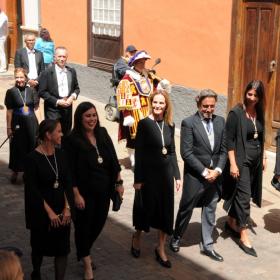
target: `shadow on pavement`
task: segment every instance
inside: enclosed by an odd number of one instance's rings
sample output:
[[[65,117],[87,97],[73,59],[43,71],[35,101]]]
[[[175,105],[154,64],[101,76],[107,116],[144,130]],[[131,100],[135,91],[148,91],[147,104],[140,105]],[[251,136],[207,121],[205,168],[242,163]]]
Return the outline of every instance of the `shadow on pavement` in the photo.
[[[265,214],[263,217],[265,225],[264,228],[269,231],[273,233],[280,233],[280,209],[270,209],[268,214]]]

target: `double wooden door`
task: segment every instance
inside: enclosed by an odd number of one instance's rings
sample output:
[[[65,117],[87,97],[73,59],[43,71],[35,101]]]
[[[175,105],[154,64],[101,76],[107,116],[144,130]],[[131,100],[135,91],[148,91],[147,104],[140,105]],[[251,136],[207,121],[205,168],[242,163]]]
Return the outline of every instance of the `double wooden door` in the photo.
[[[257,1],[233,0],[232,24],[231,45],[228,102],[228,109],[243,100],[244,90],[246,86],[251,80],[258,79],[263,81],[265,89],[266,109],[265,113],[266,121],[266,147],[272,149],[275,144],[275,135],[278,128],[280,128],[280,50],[279,39],[280,23],[279,19],[280,11],[280,1],[275,0],[267,1]]]

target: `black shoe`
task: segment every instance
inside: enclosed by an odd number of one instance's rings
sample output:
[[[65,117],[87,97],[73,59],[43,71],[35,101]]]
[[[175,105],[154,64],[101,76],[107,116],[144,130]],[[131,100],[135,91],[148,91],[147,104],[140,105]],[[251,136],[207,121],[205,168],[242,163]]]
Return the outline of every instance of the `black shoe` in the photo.
[[[135,237],[133,234],[132,238],[131,249],[131,253],[134,258],[139,258],[140,256],[140,249],[137,249],[133,247],[133,241]]]
[[[257,257],[257,254],[254,248],[252,247],[247,247],[240,239],[239,244],[239,246],[245,253],[255,257]]]
[[[240,233],[235,231],[228,223],[227,221],[225,224],[225,230],[229,233],[234,237],[239,239],[240,237]]]
[[[31,276],[31,280],[41,280],[41,275],[39,271],[34,271],[36,270],[32,271]]]
[[[276,190],[280,191],[280,183],[278,179],[274,177],[273,178],[271,182],[271,184]]]
[[[171,268],[172,265],[170,261],[168,260],[164,261],[159,254],[158,249],[157,251],[157,246],[155,249],[155,254],[157,262],[162,266],[166,268]]]
[[[175,236],[172,236],[170,240],[169,247],[173,252],[179,252],[180,248],[180,240],[179,236],[177,239]]]
[[[224,260],[222,256],[217,253],[216,251],[212,250],[205,250],[205,249],[201,251],[201,253],[207,256],[216,261],[223,262],[223,260]]]

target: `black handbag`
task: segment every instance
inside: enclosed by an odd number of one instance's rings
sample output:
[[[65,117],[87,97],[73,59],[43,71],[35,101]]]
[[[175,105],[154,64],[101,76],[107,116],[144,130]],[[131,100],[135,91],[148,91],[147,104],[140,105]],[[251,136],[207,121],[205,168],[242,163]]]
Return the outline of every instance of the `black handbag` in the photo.
[[[117,190],[116,190],[119,186],[123,184],[123,181],[121,180],[117,182],[116,181],[115,188],[115,189],[111,197],[112,203],[113,203],[112,206],[112,211],[116,211],[115,212],[119,211],[123,200],[121,196]]]
[[[123,200],[118,191],[115,190],[113,194],[111,199],[112,199],[113,204],[112,205],[112,211],[119,211]]]

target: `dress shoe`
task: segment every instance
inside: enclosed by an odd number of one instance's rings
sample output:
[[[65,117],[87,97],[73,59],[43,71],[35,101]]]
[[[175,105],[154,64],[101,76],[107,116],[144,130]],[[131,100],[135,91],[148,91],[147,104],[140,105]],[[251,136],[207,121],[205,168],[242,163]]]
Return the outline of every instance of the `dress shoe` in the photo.
[[[175,236],[172,236],[170,240],[169,247],[173,252],[179,252],[180,248],[180,240],[179,236],[177,239]]]
[[[239,244],[239,246],[245,253],[255,257],[257,257],[257,254],[254,248],[252,247],[247,247],[240,239]]]
[[[170,261],[168,260],[164,261],[159,254],[158,250],[159,249],[155,248],[155,254],[157,262],[162,266],[166,268],[171,268],[171,266],[172,266]]]
[[[276,190],[280,191],[280,183],[278,179],[274,177],[273,178],[271,182],[271,184]]]
[[[222,256],[217,253],[216,251],[212,250],[205,250],[205,249],[201,251],[201,253],[207,256],[216,261],[223,262],[223,260],[224,260]]]
[[[225,230],[229,233],[234,237],[239,239],[240,237],[240,233],[234,230],[228,223],[227,221],[225,224]]]
[[[140,249],[137,249],[133,247],[133,241],[135,237],[133,234],[132,238],[131,249],[131,253],[134,258],[139,258],[140,256]]]

